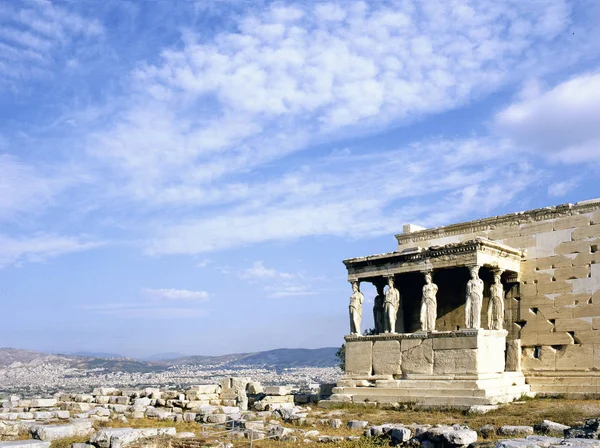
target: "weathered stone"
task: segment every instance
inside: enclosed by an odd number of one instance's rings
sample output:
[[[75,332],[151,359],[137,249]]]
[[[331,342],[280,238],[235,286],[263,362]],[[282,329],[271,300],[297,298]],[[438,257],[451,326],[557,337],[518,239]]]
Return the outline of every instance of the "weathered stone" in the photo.
[[[546,434],[549,433],[557,433],[564,434],[564,431],[571,428],[569,426],[547,420],[543,420],[541,423],[534,426],[534,431]]]
[[[31,402],[31,406],[29,407],[36,408],[40,408],[53,407],[57,405],[58,401],[55,399],[32,399]]]
[[[343,424],[341,419],[331,419],[329,423],[330,427],[331,427],[335,429],[341,428]]]
[[[372,351],[373,343],[369,341],[349,341],[346,345],[346,363],[345,370],[348,375],[356,374],[370,375],[372,371]]]
[[[507,425],[499,427],[498,434],[502,436],[507,436],[514,437],[525,436],[530,435],[534,433],[533,427],[529,426],[518,426]]]
[[[350,420],[352,421],[348,421],[347,424],[348,428],[353,429],[362,429],[368,426],[368,422],[366,421],[354,420]]]
[[[32,427],[31,430],[32,435],[36,438],[45,441],[52,441],[72,437],[87,436],[93,433],[92,422],[83,421],[81,422],[75,422],[70,424],[54,425],[37,425]]]
[[[402,371],[405,373],[414,373],[433,374],[433,358],[432,339],[425,339],[421,340],[419,344],[405,351],[402,351]],[[402,343],[406,342],[402,339]]]
[[[0,448],[49,448],[51,444],[50,442],[37,440],[18,440],[16,441],[0,441]]]
[[[375,341],[372,348],[372,361],[373,373],[376,375],[399,375],[403,372],[401,368],[402,362],[402,354],[400,350],[400,341],[394,340],[385,340],[381,341]]]

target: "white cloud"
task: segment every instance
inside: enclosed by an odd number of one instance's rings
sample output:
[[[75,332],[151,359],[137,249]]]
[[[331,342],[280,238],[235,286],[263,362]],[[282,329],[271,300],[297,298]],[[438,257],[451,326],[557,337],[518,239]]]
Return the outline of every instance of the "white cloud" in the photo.
[[[12,265],[19,265],[25,263],[43,262],[51,258],[66,254],[88,250],[99,247],[106,243],[95,241],[87,241],[82,238],[68,237],[46,234],[36,234],[25,237],[13,238],[6,235],[0,234],[0,268]]]
[[[591,73],[577,76],[546,91],[528,88],[523,100],[511,105],[497,114],[494,124],[500,133],[511,138],[514,144],[525,150],[533,151],[547,157],[551,162],[571,163],[598,163],[600,159],[600,81],[600,73]]]
[[[217,33],[208,38],[187,31],[181,47],[164,50],[159,64],[141,64],[133,76],[134,89],[129,108],[116,115],[108,129],[96,133],[89,142],[89,153],[112,167],[127,183],[120,192],[135,200],[157,205],[172,204],[212,205],[246,200],[249,196],[243,181],[216,185],[227,178],[249,172],[312,144],[349,135],[357,135],[384,127],[455,108],[522,76],[558,68],[563,53],[575,58],[579,53],[576,41],[554,41],[570,25],[570,8],[559,0],[540,7],[526,2],[469,4],[456,8],[444,1],[400,4],[354,2],[285,7],[280,4],[262,8],[260,13],[240,15],[235,31]]]
[[[253,280],[251,279],[277,278],[286,279],[290,279],[294,277],[294,275],[289,273],[283,272],[278,271],[272,268],[266,268],[262,261],[257,261],[253,263],[252,267],[243,270],[240,274],[240,278]]]
[[[195,291],[184,289],[157,289],[147,288],[142,292],[147,296],[162,301],[170,301],[177,302],[175,301],[192,302],[203,302],[208,300],[210,295],[205,291]]]
[[[316,161],[311,168],[297,174],[298,183],[286,175],[281,179],[259,183],[248,188],[252,200],[210,216],[189,219],[170,225],[162,225],[154,230],[155,238],[149,243],[148,252],[154,254],[197,254],[277,240],[291,240],[307,236],[326,235],[350,238],[369,237],[397,232],[403,223],[409,222],[436,225],[448,223],[469,213],[485,214],[509,201],[538,179],[539,171],[532,168],[523,160],[516,162],[511,157],[513,149],[499,141],[471,139],[423,142],[393,151],[352,155],[326,156]],[[256,263],[254,267],[258,275],[277,275],[275,270]]]

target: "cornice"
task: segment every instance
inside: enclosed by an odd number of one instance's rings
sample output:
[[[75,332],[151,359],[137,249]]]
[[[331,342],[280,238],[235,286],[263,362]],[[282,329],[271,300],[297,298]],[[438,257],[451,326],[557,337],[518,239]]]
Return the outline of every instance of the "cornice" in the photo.
[[[492,217],[428,229],[408,233],[396,234],[395,237],[399,244],[403,244],[462,234],[466,233],[467,230],[472,233],[481,231],[492,230],[497,226],[505,226],[518,225],[592,212],[600,209],[600,198],[596,198],[571,204],[571,203],[525,211]]]

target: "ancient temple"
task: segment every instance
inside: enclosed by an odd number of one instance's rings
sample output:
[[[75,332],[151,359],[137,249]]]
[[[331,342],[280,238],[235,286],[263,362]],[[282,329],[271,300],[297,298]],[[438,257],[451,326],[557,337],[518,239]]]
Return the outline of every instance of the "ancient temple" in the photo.
[[[332,400],[359,403],[415,403],[434,406],[468,407],[508,402],[527,394],[564,395],[576,397],[600,395],[600,200],[591,200],[430,229],[408,225],[396,237],[398,245],[394,252],[344,260],[352,288],[350,303],[350,333],[346,338],[346,375],[337,383]],[[362,335],[360,330],[364,301],[360,287],[368,282],[378,291],[373,304],[374,335]]]

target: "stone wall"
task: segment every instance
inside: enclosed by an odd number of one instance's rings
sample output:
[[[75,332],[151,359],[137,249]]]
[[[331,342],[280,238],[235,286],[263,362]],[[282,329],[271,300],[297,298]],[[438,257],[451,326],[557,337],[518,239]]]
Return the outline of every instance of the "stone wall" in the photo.
[[[500,216],[464,223],[396,235],[398,242],[398,251],[416,247],[426,247],[470,240],[479,235],[526,251],[521,266],[520,282],[516,291],[511,291],[507,294],[505,327],[509,332],[509,339],[521,339],[523,369],[526,374],[535,375],[554,372],[558,376],[565,376],[567,372],[591,372],[600,368],[600,250],[600,199]],[[600,393],[600,381],[592,383],[596,391]]]

